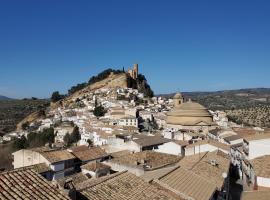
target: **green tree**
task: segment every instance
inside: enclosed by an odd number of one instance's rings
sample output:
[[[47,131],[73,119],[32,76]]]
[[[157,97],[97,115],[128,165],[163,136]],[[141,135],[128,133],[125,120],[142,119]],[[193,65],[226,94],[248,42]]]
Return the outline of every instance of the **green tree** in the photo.
[[[51,100],[52,102],[56,102],[64,98],[64,95],[62,95],[58,92],[60,91],[56,91],[52,93]]]
[[[71,138],[71,142],[73,143],[77,143],[81,138],[81,136],[79,132],[79,129],[76,125],[73,131],[70,136]]]
[[[89,139],[87,140],[88,146],[92,146],[93,145],[93,141]]]
[[[25,136],[24,135],[20,138],[18,138],[14,141],[13,146],[14,149],[18,150],[22,149],[26,149],[29,145],[27,140]]]
[[[29,127],[30,123],[28,121],[22,124],[22,128],[23,130],[27,130]]]
[[[72,140],[70,135],[68,132],[64,137],[63,139],[66,146],[70,146],[72,144]]]
[[[45,128],[41,134],[40,132],[41,138],[44,144],[49,143],[51,144],[54,143],[54,137],[55,139],[54,130],[53,128],[47,128],[46,130]]]
[[[93,112],[93,113],[96,117],[100,117],[104,116],[106,112],[105,108],[101,105],[97,106],[96,106]]]

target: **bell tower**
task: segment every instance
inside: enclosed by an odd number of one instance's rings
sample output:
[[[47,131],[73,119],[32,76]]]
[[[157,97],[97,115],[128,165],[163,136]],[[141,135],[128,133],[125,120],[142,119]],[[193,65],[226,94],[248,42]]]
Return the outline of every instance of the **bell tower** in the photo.
[[[138,64],[134,64],[133,69],[133,71],[134,75],[133,73],[134,77],[132,78],[136,79],[138,76]]]

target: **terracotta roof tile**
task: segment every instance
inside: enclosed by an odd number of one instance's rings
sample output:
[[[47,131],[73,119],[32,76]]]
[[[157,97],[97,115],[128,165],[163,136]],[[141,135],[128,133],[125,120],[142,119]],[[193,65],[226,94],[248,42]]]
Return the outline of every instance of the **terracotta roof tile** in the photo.
[[[256,176],[268,178],[270,178],[270,155],[267,155],[263,156],[250,160],[251,165],[252,165],[255,172]]]
[[[23,199],[21,200],[28,199],[46,199],[65,200],[70,198],[63,194],[55,187],[53,185],[32,169],[19,168],[19,169],[13,170],[1,173],[0,176],[0,199]]]
[[[46,158],[49,162],[54,163],[55,163],[67,160],[75,159],[75,156],[71,154],[71,153],[66,150],[58,150],[54,151],[55,150],[51,151],[48,151],[40,152],[42,156]]]
[[[270,195],[270,191],[246,191],[242,193],[242,197],[241,200],[269,200]]]
[[[170,200],[181,199],[179,198],[175,198],[171,195],[165,191],[146,182],[142,179],[128,172],[118,173],[107,177],[101,178],[91,183],[90,180],[86,186],[82,191],[81,189],[81,194],[85,197],[92,200],[102,200],[106,199],[115,200],[138,200],[136,199],[145,200],[153,199],[158,200]]]
[[[206,179],[194,173],[190,170],[187,170],[183,168],[179,167],[180,168],[177,168],[171,172],[165,175],[158,180],[154,180],[154,182],[156,182],[162,186],[174,192],[179,195],[183,198],[185,199],[204,200],[208,200],[212,197],[216,190],[216,186],[212,183],[210,182]]]
[[[95,160],[101,158],[106,157],[108,155],[102,148],[98,147],[92,147],[90,148],[89,148],[85,150],[73,152],[72,153],[74,156],[83,161]]]
[[[93,171],[95,172],[97,170],[106,169],[110,169],[111,167],[105,164],[97,162],[91,162],[89,163],[88,163],[84,165],[81,166],[81,169],[84,169],[89,171]]]

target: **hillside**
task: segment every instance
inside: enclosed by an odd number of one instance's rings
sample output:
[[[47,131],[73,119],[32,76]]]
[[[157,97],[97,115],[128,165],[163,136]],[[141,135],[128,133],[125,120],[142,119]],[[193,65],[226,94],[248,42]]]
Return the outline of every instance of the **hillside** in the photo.
[[[270,105],[260,105],[256,106],[252,106],[247,108],[240,109],[228,110],[227,113],[229,117],[229,119],[238,123],[239,124],[249,125],[263,127],[270,127]]]
[[[146,97],[153,97],[153,92],[147,82],[146,78],[140,73],[136,79],[131,78],[129,74],[121,70],[106,69],[97,75],[90,78],[88,82],[81,83],[71,87],[69,90],[67,95],[59,95],[59,100],[52,101],[49,108],[54,109],[60,106],[71,107],[76,103],[77,99],[81,99],[82,97],[86,97],[90,92],[98,89],[113,88],[129,88],[138,89],[139,92],[144,93]],[[43,117],[39,111],[41,110],[36,107],[32,107],[31,111],[25,112],[23,116],[22,113],[18,113],[20,117],[10,116],[10,119],[12,122],[8,130],[14,130],[14,123],[18,123],[17,129],[21,130],[23,124],[32,122],[39,118]],[[44,105],[43,110],[47,107]],[[6,116],[3,114],[3,118]]]
[[[138,78],[134,79],[129,76],[130,75],[122,71],[118,70],[107,69],[95,76],[91,77],[88,83],[82,83],[72,87],[71,88],[68,95],[64,96],[64,98],[60,101],[51,104],[52,109],[53,108],[59,106],[61,103],[61,106],[68,106],[77,100],[77,99],[82,97],[86,95],[91,91],[98,90],[96,89],[117,88],[129,88],[138,89],[139,92],[144,93],[146,97],[151,97],[153,96],[153,92],[151,88],[148,84],[146,79],[144,75],[140,74],[139,73]]]
[[[87,85],[81,89],[80,89],[72,94],[71,94],[65,98],[59,102],[56,102],[56,104],[52,104],[52,107],[59,105],[60,103],[64,106],[67,106],[72,103],[76,101],[76,99],[81,97],[85,95],[91,91],[104,88],[110,88],[127,87],[128,85],[128,80],[127,82],[128,77],[126,73],[114,74],[113,73],[108,76],[108,77],[103,79],[103,80]]]
[[[23,100],[5,100],[0,101],[0,131],[1,131],[5,133],[12,131],[16,129],[17,122],[18,123],[30,114],[39,110],[45,109],[48,105],[48,100],[39,100],[25,99]]]

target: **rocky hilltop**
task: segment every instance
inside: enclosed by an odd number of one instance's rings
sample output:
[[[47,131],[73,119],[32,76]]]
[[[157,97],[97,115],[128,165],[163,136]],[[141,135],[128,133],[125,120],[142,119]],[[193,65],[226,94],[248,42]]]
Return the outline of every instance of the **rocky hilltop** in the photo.
[[[130,69],[127,73],[123,70],[114,70],[109,68],[103,71],[97,75],[90,78],[88,82],[77,84],[76,86],[72,86],[66,95],[59,95],[58,100],[52,101],[50,105],[47,110],[55,109],[59,107],[72,107],[77,104],[79,99],[83,99],[87,97],[91,93],[96,90],[103,89],[131,88],[136,89],[140,92],[143,93],[146,98],[153,96],[153,92],[146,79],[144,75],[137,73],[135,77],[134,74],[130,74]],[[30,115],[29,115],[20,122],[19,122],[17,126],[17,130],[22,130],[24,125],[38,120],[44,117],[41,113],[44,109],[40,110],[38,109]]]
[[[68,105],[74,102],[90,92],[98,89],[113,88],[124,88],[128,87],[128,80],[129,78],[127,74],[126,73],[122,73],[116,74],[112,72],[108,77],[103,79],[103,80],[96,82],[92,84],[87,85],[83,88],[69,95],[62,100],[55,103],[50,104],[53,108],[59,106],[59,105],[64,106]]]

